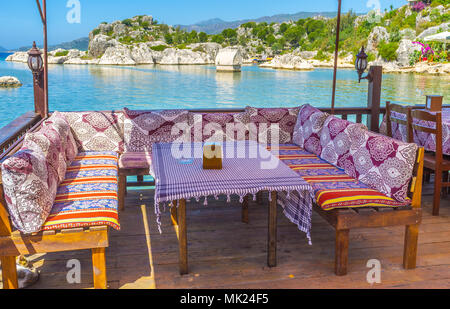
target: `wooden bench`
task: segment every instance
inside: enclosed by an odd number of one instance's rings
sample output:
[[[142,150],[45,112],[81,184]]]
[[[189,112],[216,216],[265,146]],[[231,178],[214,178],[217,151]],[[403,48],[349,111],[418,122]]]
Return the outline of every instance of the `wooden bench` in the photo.
[[[18,289],[18,283],[16,261],[17,256],[33,254],[92,249],[93,274],[94,288],[99,289],[107,289],[107,281],[105,255],[105,248],[109,246],[108,233],[108,226],[97,226],[82,228],[77,228],[43,231],[32,234],[24,234],[19,231],[13,229],[9,215],[4,195],[1,173],[0,174],[0,256],[2,271],[3,289]],[[12,155],[20,149],[26,132],[33,132],[39,129],[42,123],[46,119],[42,119],[36,123],[35,117],[31,117],[32,125],[28,125],[16,126],[19,128],[17,132],[11,135],[9,140],[2,141],[2,145],[6,145],[3,152],[0,156],[0,162]]]
[[[326,211],[316,204],[314,204],[313,209],[332,226],[336,229],[335,256],[335,275],[342,276],[347,274],[348,264],[349,234],[351,229],[364,228],[372,228],[405,225],[405,235],[403,261],[403,267],[406,269],[414,269],[416,266],[416,261],[418,245],[419,226],[421,222],[422,214],[421,203],[422,189],[424,148],[419,148],[410,187],[410,191],[408,195],[412,202],[410,206],[395,208],[374,207],[352,208],[337,209]],[[269,213],[269,235],[275,235],[272,238],[276,239],[276,212],[272,210]],[[248,199],[245,198],[242,209],[242,222],[248,223]],[[269,250],[276,253],[276,242],[274,243],[269,243]],[[262,203],[261,193],[258,193],[258,203]],[[271,265],[276,266],[276,261]]]

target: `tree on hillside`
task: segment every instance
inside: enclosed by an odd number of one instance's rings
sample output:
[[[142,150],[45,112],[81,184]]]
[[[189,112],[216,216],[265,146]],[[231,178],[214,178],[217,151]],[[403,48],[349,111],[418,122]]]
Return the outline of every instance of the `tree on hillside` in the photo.
[[[199,41],[203,43],[208,41],[208,35],[204,32],[200,32],[198,36],[199,40]]]

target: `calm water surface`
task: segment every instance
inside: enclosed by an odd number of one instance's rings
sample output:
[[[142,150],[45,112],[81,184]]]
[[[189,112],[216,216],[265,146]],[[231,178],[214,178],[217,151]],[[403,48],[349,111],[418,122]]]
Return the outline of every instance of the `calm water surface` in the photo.
[[[243,107],[249,105],[261,107],[297,106],[308,103],[318,107],[328,107],[331,103],[331,92],[333,71],[329,69],[319,69],[310,72],[284,71],[260,68],[256,66],[244,66],[241,73],[215,73],[215,66],[120,66],[50,65],[49,70],[49,100],[50,110],[72,111],[121,109],[125,106],[131,109],[212,108]],[[445,96],[445,103],[450,105],[450,76],[441,76],[437,77],[411,74],[384,74],[383,79],[382,102],[387,100],[413,104],[424,104],[424,94],[440,94]],[[26,64],[5,62],[6,54],[0,54],[0,76],[11,75],[20,79],[23,85],[20,89],[0,89],[0,109],[1,113],[0,128],[21,114],[34,108],[33,95],[32,76]],[[336,105],[342,107],[367,106],[367,81],[358,83],[356,73],[352,70],[340,70],[338,74]]]

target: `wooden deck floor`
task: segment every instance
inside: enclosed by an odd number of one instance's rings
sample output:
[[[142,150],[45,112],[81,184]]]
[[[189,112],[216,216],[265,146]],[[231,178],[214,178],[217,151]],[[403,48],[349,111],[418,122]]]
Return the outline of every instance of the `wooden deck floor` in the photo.
[[[127,208],[120,216],[122,230],[110,232],[110,246],[107,250],[107,267],[109,288],[372,288],[450,288],[450,207],[449,198],[443,199],[441,205],[441,217],[431,217],[431,196],[424,197],[424,212],[423,223],[420,228],[418,266],[415,270],[403,270],[402,262],[404,227],[355,230],[351,232],[349,259],[349,274],[344,277],[334,276],[334,230],[316,214],[314,214],[312,235],[313,245],[309,246],[303,233],[287,220],[279,208],[278,247],[278,267],[270,269],[266,266],[267,220],[267,205],[250,204],[250,223],[246,225],[240,221],[240,208],[237,200],[227,205],[224,200],[205,206],[188,203],[187,208],[190,275],[180,276],[178,272],[178,249],[176,232],[170,221],[169,210],[163,216],[163,234],[159,234],[156,226],[153,205],[153,191],[130,191],[126,199]],[[41,275],[39,282],[32,288],[89,288],[93,286],[90,250],[36,255],[29,258],[40,271]],[[379,259],[382,265],[382,284],[369,285],[366,280],[367,269],[366,264],[369,259]],[[68,284],[66,278],[68,269],[66,265],[69,259],[78,259],[81,263],[82,275],[80,284]]]

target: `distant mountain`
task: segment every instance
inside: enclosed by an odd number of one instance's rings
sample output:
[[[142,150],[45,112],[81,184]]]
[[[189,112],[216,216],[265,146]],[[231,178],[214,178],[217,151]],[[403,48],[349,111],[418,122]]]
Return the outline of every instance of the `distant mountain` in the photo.
[[[1,46],[0,47],[0,52],[5,52],[9,50]]]
[[[61,48],[67,50],[72,49],[76,49],[84,51],[88,50],[89,43],[89,39],[88,37],[84,37],[84,38],[77,39],[69,42],[66,42],[55,45],[48,46],[48,50],[51,51]],[[32,48],[30,47],[32,46],[28,46],[26,47],[22,47],[17,49],[17,51],[27,51]],[[38,46],[41,47],[42,49],[42,46]]]
[[[204,21],[191,25],[175,25],[187,31],[197,30],[195,31],[200,32],[205,32],[208,34],[216,34],[221,32],[225,29],[230,28],[236,28],[245,23],[253,21],[255,22],[280,23],[292,20],[296,21],[300,19],[304,19],[309,17],[320,16],[331,18],[336,17],[337,13],[335,12],[299,12],[294,14],[280,14],[271,16],[267,16],[254,19],[248,19],[228,22],[218,18],[211,19]]]

